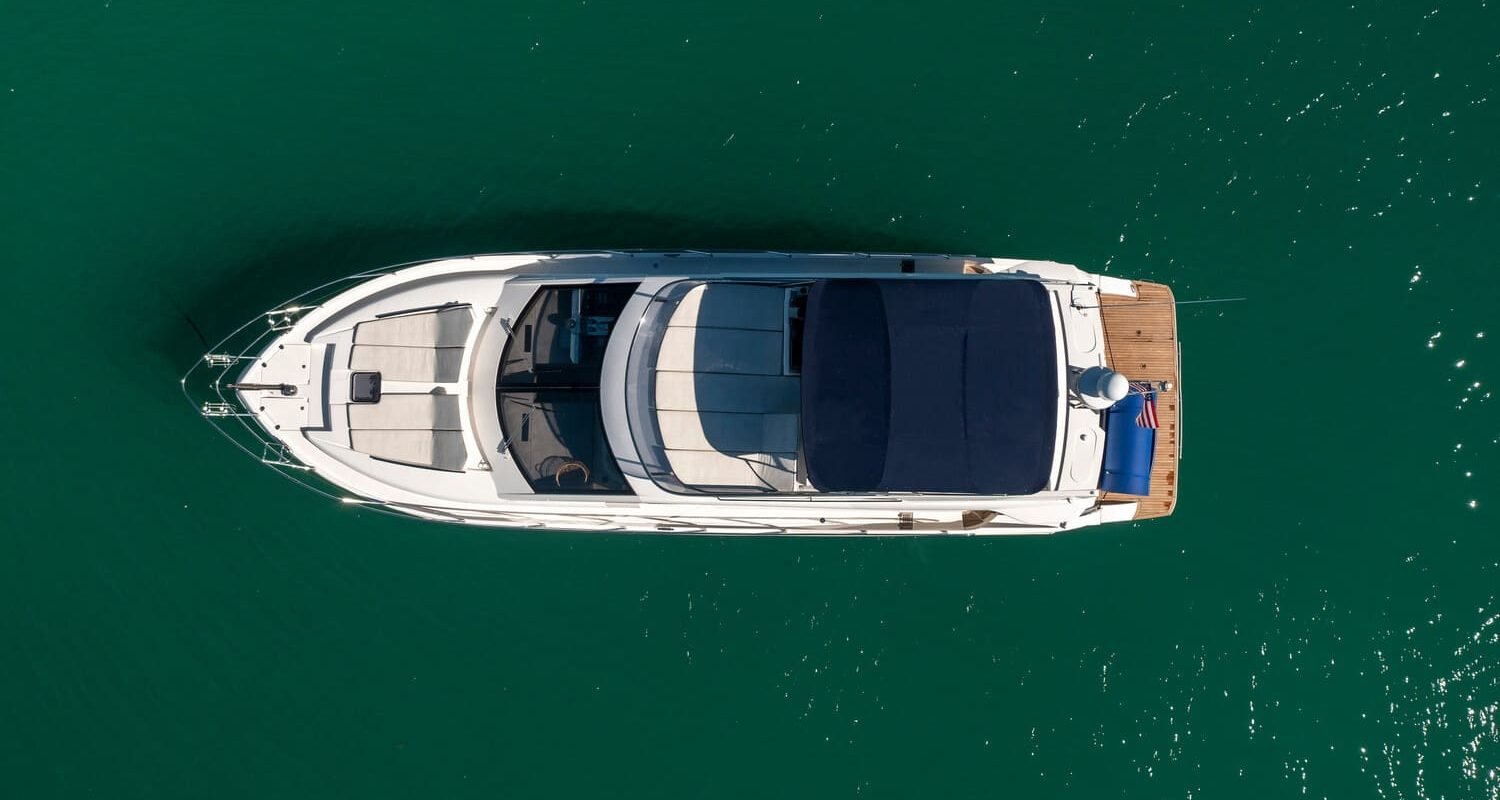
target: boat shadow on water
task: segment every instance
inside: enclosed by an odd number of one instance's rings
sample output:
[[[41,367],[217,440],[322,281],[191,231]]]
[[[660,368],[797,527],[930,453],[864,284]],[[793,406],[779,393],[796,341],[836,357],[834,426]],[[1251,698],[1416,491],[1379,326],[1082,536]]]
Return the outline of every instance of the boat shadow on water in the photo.
[[[604,211],[527,211],[463,220],[447,225],[393,227],[385,224],[352,225],[292,236],[216,256],[219,267],[206,276],[197,257],[192,264],[163,265],[158,274],[194,277],[158,287],[174,313],[161,315],[151,335],[153,349],[173,365],[188,367],[213,343],[246,322],[302,292],[349,275],[403,263],[490,252],[608,249],[652,249],[927,252],[947,252],[954,244],[884,232],[803,221],[721,221],[626,210]]]

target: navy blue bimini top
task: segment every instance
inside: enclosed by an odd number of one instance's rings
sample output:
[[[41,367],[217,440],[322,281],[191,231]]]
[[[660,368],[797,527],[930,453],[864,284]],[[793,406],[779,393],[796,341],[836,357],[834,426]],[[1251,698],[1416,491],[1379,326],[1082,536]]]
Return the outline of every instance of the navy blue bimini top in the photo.
[[[1031,280],[956,278],[952,279],[831,279],[815,282],[809,291],[803,340],[801,422],[808,478],[819,491],[866,492],[944,492],[990,494],[1029,494],[1045,489],[1050,479],[1059,397],[1054,324],[1048,294],[1041,283]]]

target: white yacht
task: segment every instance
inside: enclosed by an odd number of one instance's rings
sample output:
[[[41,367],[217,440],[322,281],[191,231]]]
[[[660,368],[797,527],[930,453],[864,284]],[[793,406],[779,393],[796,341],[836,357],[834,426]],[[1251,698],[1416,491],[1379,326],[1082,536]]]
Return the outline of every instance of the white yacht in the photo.
[[[230,440],[279,472],[340,501],[433,520],[511,528],[673,533],[810,535],[1051,533],[1170,514],[1176,502],[1180,437],[1180,359],[1172,294],[1165,286],[1089,273],[1061,263],[939,255],[607,251],[481,255],[425,262],[357,275],[320,288],[253,320],[208,353],[182,380],[190,401]]]

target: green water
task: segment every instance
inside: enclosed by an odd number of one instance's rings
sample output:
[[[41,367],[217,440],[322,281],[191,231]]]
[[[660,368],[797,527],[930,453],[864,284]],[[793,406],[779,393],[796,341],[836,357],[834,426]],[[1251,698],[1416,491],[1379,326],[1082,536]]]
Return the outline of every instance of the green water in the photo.
[[[17,798],[650,797],[1482,798],[1500,794],[1500,572],[1496,321],[1500,105],[1500,9],[1492,2],[1293,4],[784,3],[454,2],[448,4],[7,0],[0,1],[0,264],[4,264],[0,585],[0,796]],[[1180,507],[1172,519],[1030,540],[764,540],[543,534],[452,528],[341,508],[285,482],[221,442],[177,395],[176,378],[203,349],[187,318],[213,339],[281,299],[337,275],[412,259],[487,250],[596,247],[924,250],[1052,259],[1174,285],[1179,298],[1250,297],[1245,303],[1182,308],[1188,414]]]

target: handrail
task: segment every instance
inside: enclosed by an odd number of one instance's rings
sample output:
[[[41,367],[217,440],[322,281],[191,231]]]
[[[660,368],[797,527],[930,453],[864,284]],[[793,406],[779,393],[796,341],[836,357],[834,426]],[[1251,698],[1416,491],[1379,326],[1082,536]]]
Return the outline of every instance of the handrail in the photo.
[[[185,398],[214,429],[235,447],[283,477],[328,499],[342,502],[346,498],[335,485],[318,476],[313,468],[295,459],[280,440],[266,432],[254,419],[254,413],[228,385],[242,362],[255,359],[266,340],[294,324],[295,318],[311,310],[352,282],[390,273],[399,267],[367,271],[332,280],[296,295],[242,324],[209,348],[180,378],[180,388]]]

